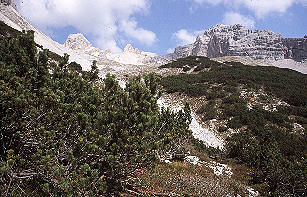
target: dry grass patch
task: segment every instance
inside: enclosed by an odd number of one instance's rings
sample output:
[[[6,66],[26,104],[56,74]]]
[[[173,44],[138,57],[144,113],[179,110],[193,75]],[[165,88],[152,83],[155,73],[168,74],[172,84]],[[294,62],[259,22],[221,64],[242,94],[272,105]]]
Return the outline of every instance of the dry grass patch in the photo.
[[[226,196],[228,195],[235,196],[238,194],[244,196],[247,188],[245,185],[236,180],[226,176],[218,176],[214,175],[213,170],[207,167],[203,166],[198,166],[187,163],[177,162],[169,164],[160,164],[155,167],[151,169],[145,169],[139,174],[139,178],[143,187],[140,188],[140,192],[144,194],[167,194],[177,196]]]

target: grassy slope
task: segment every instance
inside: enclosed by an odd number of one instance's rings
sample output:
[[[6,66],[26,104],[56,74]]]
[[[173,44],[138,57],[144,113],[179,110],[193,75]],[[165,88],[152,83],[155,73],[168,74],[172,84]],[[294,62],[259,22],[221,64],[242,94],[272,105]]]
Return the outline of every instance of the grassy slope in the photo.
[[[202,117],[203,121],[214,119],[226,122],[225,125],[219,128],[219,132],[229,132],[230,128],[242,132],[233,138],[228,139],[230,142],[227,147],[229,152],[227,157],[233,157],[251,167],[255,170],[253,174],[254,178],[252,182],[257,184],[264,193],[269,191],[277,195],[287,195],[291,193],[297,195],[302,195],[302,181],[305,177],[302,173],[307,144],[305,135],[307,126],[307,76],[298,72],[288,69],[282,69],[274,67],[249,66],[234,62],[229,62],[222,64],[215,62],[206,66],[206,71],[190,74],[183,74],[170,76],[162,78],[162,83],[166,91],[170,93],[178,92],[186,95],[204,100],[197,113]],[[195,67],[195,61],[200,57],[190,57],[181,59],[160,67],[161,68],[174,68]],[[281,101],[284,101],[289,104],[277,106],[275,110],[264,110],[265,105],[269,104],[273,105]],[[302,132],[296,131],[293,127],[293,123],[299,123],[304,127]],[[289,173],[280,175],[276,174],[277,171],[285,171]],[[246,92],[252,96],[243,97],[241,92]],[[270,151],[273,151],[274,160],[269,157]],[[248,104],[252,104],[252,109],[248,109]],[[192,66],[186,66],[190,61]],[[266,173],[261,174],[259,170]],[[243,147],[248,147],[245,151]]]

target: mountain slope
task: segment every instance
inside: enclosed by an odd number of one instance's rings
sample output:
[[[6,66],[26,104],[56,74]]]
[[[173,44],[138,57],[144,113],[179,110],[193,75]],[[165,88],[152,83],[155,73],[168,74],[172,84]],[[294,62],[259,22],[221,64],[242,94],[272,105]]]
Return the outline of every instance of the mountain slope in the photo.
[[[160,92],[157,78],[154,74],[145,76],[143,81],[140,77],[131,78],[124,89],[119,86],[114,76],[107,75],[101,87],[97,68],[89,72],[80,70],[74,71],[69,70],[68,59],[64,56],[58,65],[54,63],[47,50],[38,52],[33,31],[16,36],[0,36],[0,156],[0,196],[118,196],[119,192],[129,187],[126,184],[128,177],[135,176],[135,172],[140,169],[157,163],[160,156],[178,150],[178,145],[193,139],[188,128],[190,117],[188,104],[181,112],[173,112],[169,110],[160,110],[157,104]]]
[[[1,2],[0,7],[0,20],[4,22],[15,29],[20,31],[25,30],[25,31],[32,30],[35,32],[35,42],[40,45],[49,50],[57,54],[62,56],[65,52],[66,53],[70,55],[70,61],[74,61],[82,65],[84,70],[90,70],[90,66],[92,62],[75,53],[75,52],[54,41],[50,38],[41,32],[24,19],[20,14],[10,3],[10,5],[2,4]]]
[[[173,103],[188,102],[204,127],[209,127],[211,132],[224,139],[224,159],[234,159],[253,169],[251,181],[257,189],[262,191],[262,196],[304,196],[306,192],[305,184],[306,176],[304,172],[306,160],[307,98],[307,75],[291,70],[265,66],[249,66],[236,62],[216,62],[204,57],[190,57],[176,60],[160,67],[162,69],[180,69],[187,72],[168,76],[162,78],[162,84],[166,91],[172,95]]]

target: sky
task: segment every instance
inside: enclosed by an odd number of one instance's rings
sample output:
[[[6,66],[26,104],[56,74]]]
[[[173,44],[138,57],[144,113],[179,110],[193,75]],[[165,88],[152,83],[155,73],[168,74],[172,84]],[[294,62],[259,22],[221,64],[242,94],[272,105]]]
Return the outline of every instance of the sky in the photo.
[[[271,30],[276,33],[280,33],[285,37],[304,37],[307,33],[307,0],[15,0],[18,8],[21,13],[28,21],[54,40],[63,44],[70,33],[82,33],[96,47],[103,49],[110,49],[116,53],[122,51],[126,44],[130,43],[136,48],[146,51],[162,54],[173,52],[175,47],[187,44],[193,43],[198,35],[202,34],[205,30],[217,24],[244,24],[248,29]]]

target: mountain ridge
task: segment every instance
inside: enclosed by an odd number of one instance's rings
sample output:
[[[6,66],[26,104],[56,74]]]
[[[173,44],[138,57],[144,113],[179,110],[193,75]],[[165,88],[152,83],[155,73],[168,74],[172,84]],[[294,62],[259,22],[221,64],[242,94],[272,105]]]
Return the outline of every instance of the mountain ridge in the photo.
[[[281,34],[268,30],[253,30],[247,29],[242,25],[238,24],[232,25],[227,25],[217,24],[207,30],[202,34],[197,37],[195,42],[184,46],[180,46],[175,49],[174,54],[175,58],[181,58],[189,56],[205,56],[211,58],[227,56],[243,56],[250,57],[253,59],[273,60],[292,59],[296,61],[303,62],[307,61],[307,38],[283,38]]]
[[[13,0],[1,0],[0,7],[0,20],[6,24],[19,31],[26,31],[31,30],[35,32],[35,42],[40,45],[49,50],[57,54],[63,56],[66,52],[70,57],[70,62],[74,61],[78,63],[82,66],[84,70],[90,70],[92,61],[96,60],[100,67],[100,68],[120,64],[144,65],[145,60],[157,55],[153,53],[145,52],[135,49],[128,49],[122,53],[118,54],[112,54],[111,50],[107,49],[103,50],[93,47],[91,43],[81,34],[75,34],[69,35],[67,41],[63,45],[59,43],[54,41],[36,28],[32,25],[19,13]]]
[[[146,60],[151,58],[157,56],[157,54],[143,51],[133,47],[131,44],[127,44],[122,53],[114,53],[109,49],[105,49],[103,50],[95,47],[87,40],[83,34],[79,33],[76,34],[70,34],[64,44],[64,46],[71,49],[72,50],[80,53],[84,53],[95,58],[95,60],[99,62],[104,59],[117,62],[122,64],[143,65],[145,64]]]
[[[165,64],[173,60],[191,55],[194,56],[219,57],[234,56],[238,57],[255,59],[263,61],[262,65],[270,65],[289,68],[300,72],[307,73],[307,67],[306,63],[307,57],[307,38],[282,38],[282,35],[273,32],[269,30],[249,30],[241,25],[215,25],[201,35],[198,36],[195,42],[184,46],[180,46],[175,49],[174,53],[163,55],[148,52],[144,52],[138,49],[134,49],[130,43],[126,46],[122,53],[114,54],[108,49],[102,50],[95,47],[82,35],[80,34],[70,39],[68,35],[67,41],[63,45],[56,42],[41,32],[22,17],[16,8],[14,1],[10,0],[2,0],[0,6],[0,19],[13,28],[19,30],[31,30],[35,31],[35,41],[40,45],[60,55],[66,53],[70,55],[70,61],[74,61],[82,65],[84,70],[89,70],[92,63],[95,59],[99,68],[102,69],[116,66],[115,70],[122,65],[134,65],[143,66],[148,65],[152,66]]]
[[[23,30],[27,31],[31,30],[35,32],[34,33],[35,37],[34,38],[36,43],[53,52],[57,54],[63,56],[65,52],[66,53],[71,56],[70,57],[70,61],[74,61],[82,65],[84,70],[90,70],[91,62],[73,51],[54,41],[49,37],[44,34],[28,22],[18,11],[14,5],[15,5],[14,1],[10,0],[3,0],[0,4],[0,20],[4,22],[6,24],[19,31],[23,31]]]

